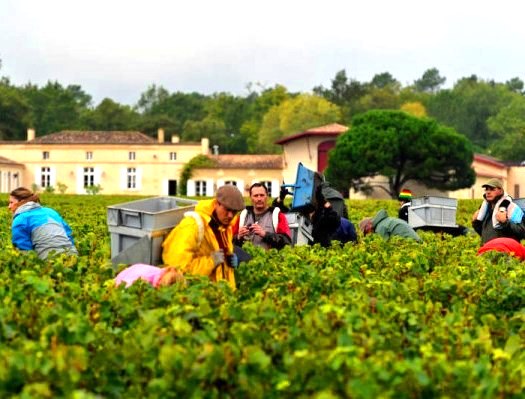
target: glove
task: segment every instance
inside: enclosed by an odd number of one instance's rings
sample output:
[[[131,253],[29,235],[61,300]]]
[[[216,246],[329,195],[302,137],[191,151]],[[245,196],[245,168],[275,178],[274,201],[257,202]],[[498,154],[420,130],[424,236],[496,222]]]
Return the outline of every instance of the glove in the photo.
[[[281,187],[279,195],[279,199],[283,202],[286,196],[292,192],[288,191],[286,187]]]
[[[216,267],[221,264],[224,263],[225,259],[224,251],[221,249],[211,253],[211,256],[214,263],[215,268]]]
[[[227,262],[229,266],[233,268],[237,268],[239,264],[239,260],[237,255],[234,253],[228,256],[228,262]]]

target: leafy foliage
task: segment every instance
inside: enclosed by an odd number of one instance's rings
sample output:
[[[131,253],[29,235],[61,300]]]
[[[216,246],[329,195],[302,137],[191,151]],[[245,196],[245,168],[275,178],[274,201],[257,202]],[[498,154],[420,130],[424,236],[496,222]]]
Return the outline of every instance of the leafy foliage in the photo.
[[[307,129],[336,122],[340,120],[340,111],[337,106],[322,98],[317,96],[303,94],[291,99],[283,101],[280,105],[272,107],[264,117],[259,135],[259,151],[265,153],[273,153],[278,151],[279,147],[274,144],[275,141],[289,134],[301,132]]]
[[[233,293],[227,285],[189,276],[187,286],[177,285],[155,289],[140,281],[128,289],[113,286],[115,272],[109,262],[109,238],[105,221],[107,205],[123,202],[132,198],[98,196],[87,202],[84,197],[42,194],[42,202],[60,211],[73,227],[80,254],[77,258],[60,257],[44,262],[31,253],[19,253],[10,248],[6,195],[0,197],[4,215],[0,228],[1,251],[0,290],[0,397],[197,397],[216,398],[239,397],[269,398],[298,397],[406,398],[437,397],[521,397],[523,392],[524,370],[525,272],[519,261],[502,254],[474,255],[480,240],[475,236],[450,237],[423,232],[424,244],[399,240],[383,241],[374,234],[344,247],[299,247],[267,252],[249,245],[245,248],[255,259],[238,267],[238,290]],[[350,201],[350,216],[355,221],[385,206],[392,214],[397,208],[396,201]],[[458,223],[468,220],[480,201],[460,201]]]
[[[215,166],[215,161],[207,156],[202,154],[199,154],[191,159],[190,161],[185,164],[181,172],[180,179],[180,189],[181,195],[186,195],[187,182],[191,177],[194,169],[201,167],[211,167]]]
[[[450,190],[469,187],[474,183],[475,175],[472,167],[473,153],[469,141],[451,129],[437,124],[434,120],[417,118],[400,111],[370,111],[364,114],[354,117],[351,129],[337,139],[336,147],[332,150],[326,175],[331,183],[343,189],[350,184],[355,190],[366,189],[367,185],[366,178],[381,175],[388,178],[389,193],[393,199],[397,197],[403,185],[410,180],[418,181],[429,187]]]

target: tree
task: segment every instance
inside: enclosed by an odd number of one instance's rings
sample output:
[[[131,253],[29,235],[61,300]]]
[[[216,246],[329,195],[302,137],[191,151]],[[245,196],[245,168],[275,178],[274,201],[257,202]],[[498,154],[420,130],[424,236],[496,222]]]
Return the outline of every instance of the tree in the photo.
[[[400,110],[408,113],[414,116],[419,117],[426,117],[427,113],[426,109],[422,103],[418,102],[408,102],[401,105]]]
[[[515,77],[510,80],[505,83],[505,84],[509,90],[523,95],[524,83],[519,77]]]
[[[327,89],[322,86],[314,87],[313,92],[318,95],[323,97],[332,103],[337,105],[340,107],[342,116],[341,121],[344,124],[346,120],[350,120],[352,115],[356,114],[358,107],[355,106],[363,96],[367,94],[370,86],[353,79],[347,78],[346,70],[342,70],[337,72],[334,78],[331,82],[331,88]]]
[[[150,135],[155,135],[158,128],[164,128],[180,135],[187,121],[199,121],[206,117],[205,104],[208,99],[206,96],[196,93],[188,93],[176,92],[171,94],[164,88],[160,86],[151,85],[141,96],[135,108],[142,116],[141,130]]]
[[[371,86],[378,88],[384,88],[389,86],[394,87],[400,88],[400,84],[391,74],[387,72],[382,72],[384,73],[374,75],[373,79],[370,83]]]
[[[229,150],[228,145],[228,138],[226,128],[223,121],[219,119],[211,117],[207,117],[200,121],[187,121],[183,129],[182,138],[185,141],[199,141],[203,138],[209,138],[211,146],[218,145],[220,149],[221,153],[228,153]]]
[[[73,130],[82,128],[81,121],[81,116],[88,110],[91,105],[91,97],[87,94],[77,85],[70,85],[64,88],[60,83],[50,81],[42,88],[32,84],[28,84],[22,88],[22,92],[31,108],[31,125],[36,128],[39,134],[43,135],[63,130]]]
[[[414,82],[414,85],[417,91],[423,92],[436,93],[443,84],[445,83],[446,79],[445,77],[441,77],[439,72],[437,68],[432,68],[425,71],[422,77]]]
[[[30,122],[30,106],[18,88],[11,85],[7,78],[2,78],[0,81],[0,139],[4,140],[15,139],[24,139],[26,130],[29,126]]]
[[[430,119],[421,119],[400,111],[370,111],[353,118],[350,130],[339,137],[335,146],[330,155],[326,176],[329,181],[341,190],[347,190],[349,186],[357,190],[365,190],[370,187],[367,183],[366,178],[382,175],[388,179],[388,192],[392,198],[396,198],[404,184],[411,179],[424,184],[428,187],[446,190],[453,190],[472,186],[475,180],[475,173],[471,166],[473,159],[473,153],[470,141],[450,128],[445,127]]]
[[[139,125],[139,114],[127,105],[121,105],[106,97],[94,110],[86,112],[82,119],[84,127],[90,130],[103,130],[108,131],[113,130],[117,131],[136,130]]]
[[[481,152],[488,148],[494,139],[487,125],[488,118],[497,115],[501,108],[508,104],[516,94],[511,92],[504,84],[496,84],[492,82],[480,80],[475,75],[459,80],[454,86],[452,90],[443,90],[428,99],[427,104],[428,115],[453,128],[468,137],[475,146],[476,150]]]
[[[205,105],[205,109],[207,113],[206,119],[212,119],[222,121],[227,137],[226,141],[219,137],[216,141],[220,141],[221,148],[228,153],[243,154],[247,153],[247,139],[241,132],[241,128],[244,122],[249,116],[248,109],[250,104],[243,98],[226,93],[216,93],[208,99]],[[209,140],[213,140],[212,136]]]
[[[275,85],[274,87],[264,89],[259,93],[252,91],[247,98],[248,105],[247,116],[240,129],[241,135],[245,138],[247,147],[247,153],[254,154],[259,152],[258,133],[260,130],[264,116],[271,108],[280,104],[287,99],[292,98],[285,87],[281,85]]]
[[[279,105],[271,108],[264,117],[261,129],[259,133],[259,150],[263,153],[275,153],[281,149],[273,143],[277,140],[288,134],[300,132],[307,129],[340,121],[341,114],[339,108],[325,99],[314,95],[303,94],[285,101]]]
[[[492,134],[498,137],[492,144],[490,148],[493,155],[503,160],[510,161],[525,161],[525,99],[522,95],[515,94],[513,99],[510,104],[502,108],[497,115],[491,117],[487,120],[487,124]]]

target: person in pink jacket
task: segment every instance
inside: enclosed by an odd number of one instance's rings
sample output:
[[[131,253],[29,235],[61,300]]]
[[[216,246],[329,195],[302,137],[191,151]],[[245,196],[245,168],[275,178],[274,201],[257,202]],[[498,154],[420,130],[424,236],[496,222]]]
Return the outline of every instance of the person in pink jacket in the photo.
[[[158,267],[140,263],[132,265],[118,273],[115,279],[116,286],[123,284],[128,287],[138,280],[140,279],[149,283],[154,287],[165,286],[173,284],[177,282],[184,282],[185,280],[182,274],[174,267]]]

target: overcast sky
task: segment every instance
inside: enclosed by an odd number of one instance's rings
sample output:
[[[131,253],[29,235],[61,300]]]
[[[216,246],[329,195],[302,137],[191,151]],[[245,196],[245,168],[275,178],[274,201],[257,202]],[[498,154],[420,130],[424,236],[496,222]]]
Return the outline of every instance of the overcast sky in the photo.
[[[437,68],[450,86],[459,79],[474,74],[481,78],[504,82],[514,77],[525,79],[525,1],[451,0],[432,1],[412,0],[267,0],[263,1],[249,0],[0,0],[0,76],[8,76],[16,86],[30,82],[43,86],[49,80],[56,80],[63,85],[76,84],[93,97],[94,106],[107,97],[124,104],[134,105],[151,84],[165,87],[169,91],[198,92],[206,94],[222,91],[240,95],[247,95],[246,84],[257,81],[267,87],[282,84],[292,91],[308,92],[317,85],[329,86],[337,71],[345,69],[348,77],[364,82],[370,81],[375,74],[389,72],[404,85],[411,84],[430,68]]]

